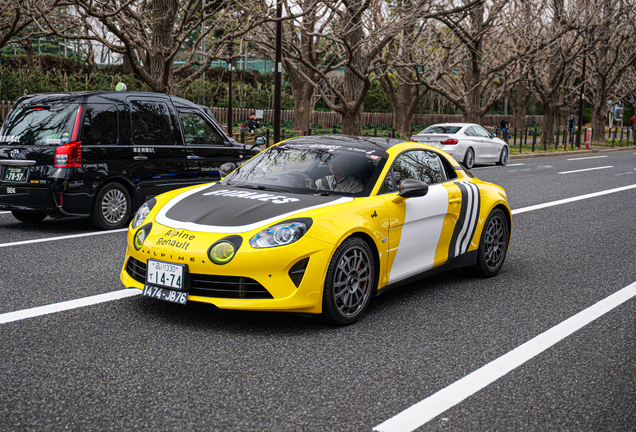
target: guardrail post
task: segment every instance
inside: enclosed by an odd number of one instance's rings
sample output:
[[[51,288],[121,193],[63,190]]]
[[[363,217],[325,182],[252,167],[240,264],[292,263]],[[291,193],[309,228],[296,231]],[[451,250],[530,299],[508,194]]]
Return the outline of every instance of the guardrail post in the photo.
[[[527,145],[528,143],[528,138],[529,130],[527,127],[525,130],[525,140],[524,144]]]
[[[308,136],[311,136],[312,134],[312,130],[310,127],[308,130]]]
[[[517,129],[515,127],[514,131],[513,144],[513,146],[516,146],[517,134]]]
[[[337,130],[335,124],[333,127],[333,133],[334,135],[337,134]]]
[[[240,137],[241,137],[241,141],[239,141],[243,144],[245,144],[245,131],[243,130],[241,130]]]
[[[286,134],[284,128],[281,132],[281,140],[285,140],[286,138]]]
[[[374,128],[374,137],[377,137],[377,128]]]
[[[532,147],[532,151],[534,154],[535,150],[536,140],[537,134],[537,130],[536,127],[533,131]]]
[[[558,128],[556,132],[555,147],[555,151],[559,150],[558,149],[559,142],[560,138],[560,131]]]
[[[270,146],[270,131],[268,127],[266,130],[266,148]]]
[[[614,133],[612,139],[612,148],[614,148],[616,136],[617,136],[617,131],[618,130],[614,129]],[[611,128],[610,130],[610,136],[611,134]]]
[[[623,139],[624,128],[621,128],[620,136],[619,147],[622,147],[622,143]]]

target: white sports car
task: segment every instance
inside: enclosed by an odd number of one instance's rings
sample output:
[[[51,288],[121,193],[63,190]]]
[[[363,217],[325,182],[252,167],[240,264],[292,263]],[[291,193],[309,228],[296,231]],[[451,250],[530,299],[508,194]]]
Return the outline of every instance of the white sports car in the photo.
[[[458,161],[462,162],[465,167],[471,169],[475,164],[490,163],[494,162],[500,165],[507,165],[509,158],[509,149],[506,142],[485,130],[482,126],[470,123],[445,123],[430,126],[411,138],[414,141],[434,146],[445,151]]]

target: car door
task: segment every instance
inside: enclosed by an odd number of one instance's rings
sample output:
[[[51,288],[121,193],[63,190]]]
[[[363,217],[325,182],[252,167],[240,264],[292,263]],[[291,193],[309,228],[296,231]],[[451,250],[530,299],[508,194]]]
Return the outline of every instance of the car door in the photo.
[[[378,193],[385,195],[390,218],[389,235],[389,260],[388,267],[390,271],[389,283],[400,281],[444,263],[455,255],[449,255],[449,250],[461,208],[462,195],[458,186],[449,181],[439,155],[430,150],[406,150],[398,156],[389,171]],[[400,183],[407,178],[426,182],[429,186],[428,193],[421,197],[410,198],[398,203],[392,201],[397,195]]]
[[[483,161],[484,155],[486,154],[485,145],[483,141],[483,136],[478,135],[477,127],[472,126],[467,129],[466,134],[470,136],[471,146],[475,153],[475,162],[479,161],[479,162]]]
[[[474,126],[473,129],[480,139],[482,144],[482,153],[481,157],[483,158],[482,162],[486,162],[496,160],[498,156],[498,146],[490,136],[490,133],[480,126]]]
[[[206,119],[201,113],[193,109],[179,108],[178,111],[183,132],[185,144],[186,162],[189,175],[189,184],[197,184],[220,180],[219,167],[225,163],[240,161],[244,156],[244,150],[227,144],[222,138],[218,132]]]
[[[131,176],[137,187],[139,196],[142,201],[167,191],[188,185],[187,177],[185,149],[178,139],[178,126],[177,119],[172,115],[173,111],[169,100],[156,97],[151,98],[131,97],[126,100],[130,118],[131,142],[129,147],[132,154]]]

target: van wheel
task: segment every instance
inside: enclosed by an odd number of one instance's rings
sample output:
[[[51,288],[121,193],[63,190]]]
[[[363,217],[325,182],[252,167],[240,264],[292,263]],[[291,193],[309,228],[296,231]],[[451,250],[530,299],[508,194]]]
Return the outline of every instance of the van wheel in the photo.
[[[37,223],[43,220],[48,215],[44,214],[31,212],[17,211],[12,211],[12,215],[17,219],[22,222],[27,223]]]
[[[96,197],[90,217],[91,223],[99,229],[108,230],[122,228],[127,224],[131,216],[131,200],[130,195],[124,186],[118,183],[113,182],[105,185],[100,191]]]

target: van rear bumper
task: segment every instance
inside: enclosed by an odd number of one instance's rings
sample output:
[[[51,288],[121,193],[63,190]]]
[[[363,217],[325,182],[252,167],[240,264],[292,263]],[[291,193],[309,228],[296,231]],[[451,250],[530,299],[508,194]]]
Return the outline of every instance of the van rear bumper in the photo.
[[[59,198],[59,191],[56,191],[54,185],[45,186],[26,184],[12,184],[4,182],[0,182],[0,209],[5,210],[28,211],[50,214],[61,214],[58,204]],[[56,194],[58,195],[58,199],[56,200]]]

